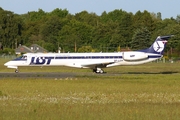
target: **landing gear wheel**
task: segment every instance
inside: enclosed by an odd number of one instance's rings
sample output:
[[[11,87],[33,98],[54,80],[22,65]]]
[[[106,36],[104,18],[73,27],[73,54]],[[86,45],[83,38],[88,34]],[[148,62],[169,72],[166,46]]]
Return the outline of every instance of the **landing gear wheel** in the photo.
[[[99,71],[101,74],[105,72],[102,70]]]
[[[101,74],[106,73],[100,68],[95,68],[97,69],[93,69],[93,72]]]
[[[18,73],[19,72],[18,69],[15,69],[15,73]]]
[[[93,68],[93,72],[96,73],[98,73],[96,71],[98,70],[94,69]]]

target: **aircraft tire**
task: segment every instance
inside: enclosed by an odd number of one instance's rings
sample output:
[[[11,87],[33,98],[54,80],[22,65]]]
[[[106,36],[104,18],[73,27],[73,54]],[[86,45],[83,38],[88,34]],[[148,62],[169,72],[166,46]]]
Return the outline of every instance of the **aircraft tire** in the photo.
[[[15,73],[19,73],[18,69],[15,69]]]

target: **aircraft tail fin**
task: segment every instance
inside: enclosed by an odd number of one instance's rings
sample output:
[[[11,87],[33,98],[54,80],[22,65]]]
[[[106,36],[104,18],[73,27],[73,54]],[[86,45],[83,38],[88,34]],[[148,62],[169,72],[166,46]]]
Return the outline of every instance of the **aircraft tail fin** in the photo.
[[[140,50],[147,53],[162,54],[163,54],[168,38],[169,39],[173,36],[171,35],[167,36],[158,36],[154,42],[151,46],[152,47],[147,48],[149,49],[142,50]]]

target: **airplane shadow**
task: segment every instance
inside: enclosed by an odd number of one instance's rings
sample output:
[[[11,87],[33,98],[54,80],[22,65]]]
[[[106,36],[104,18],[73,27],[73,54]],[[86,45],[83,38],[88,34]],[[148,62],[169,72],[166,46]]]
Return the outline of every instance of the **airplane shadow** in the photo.
[[[133,72],[121,73],[122,74],[171,74],[180,73],[176,71],[164,71],[162,72]]]

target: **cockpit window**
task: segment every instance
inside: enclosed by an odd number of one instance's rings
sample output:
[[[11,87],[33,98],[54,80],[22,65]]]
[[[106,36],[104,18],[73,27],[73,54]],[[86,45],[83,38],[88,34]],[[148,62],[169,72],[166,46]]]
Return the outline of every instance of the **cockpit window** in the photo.
[[[23,56],[22,59],[27,59],[27,56]]]
[[[21,56],[16,59],[27,59],[27,56]]]
[[[27,60],[27,56],[25,55],[23,55],[19,57],[13,60]]]
[[[15,59],[22,59],[24,57],[22,56],[19,57]]]

